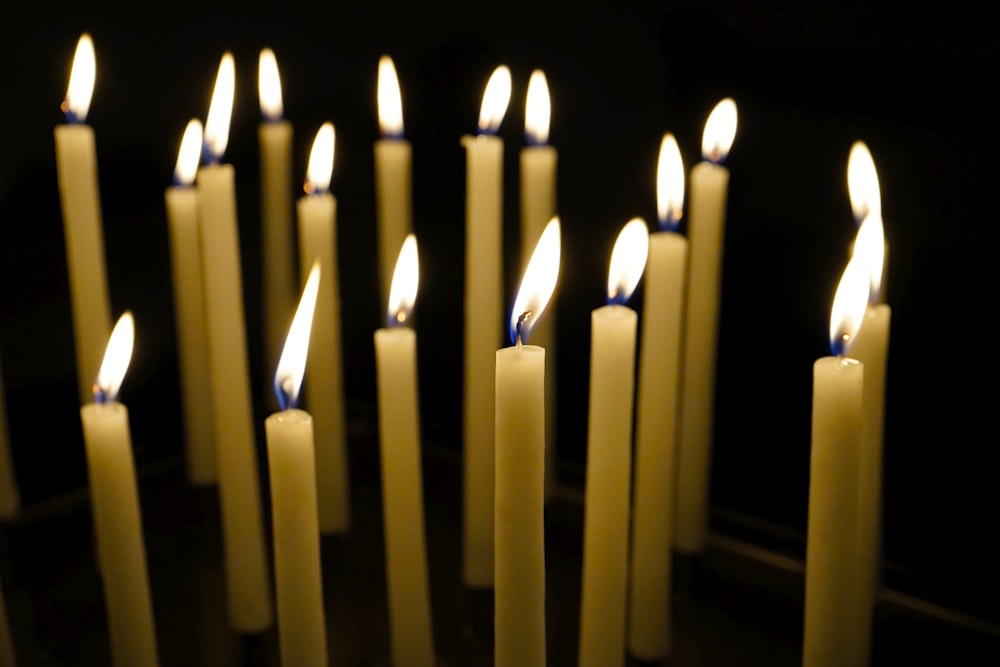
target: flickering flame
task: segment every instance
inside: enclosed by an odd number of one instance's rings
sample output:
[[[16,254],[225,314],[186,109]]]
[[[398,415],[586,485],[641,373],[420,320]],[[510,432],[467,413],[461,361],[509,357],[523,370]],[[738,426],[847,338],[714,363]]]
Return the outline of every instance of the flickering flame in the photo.
[[[402,137],[404,128],[401,99],[401,93],[397,75],[393,60],[387,55],[383,55],[379,61],[377,91],[377,100],[380,131],[385,136],[396,138]]]
[[[885,242],[883,222],[880,215],[872,213],[867,216],[859,227],[853,247],[853,256],[859,258],[869,271],[869,304],[876,304],[880,294],[885,255]]]
[[[419,283],[419,263],[417,242],[415,236],[411,233],[405,238],[396,262],[388,302],[386,323],[388,327],[403,325],[411,318]]]
[[[641,218],[633,218],[623,227],[618,236],[611,257],[608,278],[608,303],[624,305],[632,295],[643,273],[648,255],[649,241],[647,225]]]
[[[657,204],[659,225],[661,229],[670,230],[675,230],[682,216],[684,198],[685,178],[684,167],[677,141],[671,133],[665,133],[662,139],[659,153],[657,169]]]
[[[232,53],[226,52],[221,59],[211,102],[204,130],[204,136],[205,148],[210,162],[218,162],[224,154],[227,146],[235,89],[235,71]]]
[[[509,324],[511,341],[517,344],[526,342],[532,330],[549,303],[557,281],[559,271],[561,235],[559,217],[555,216],[549,221],[537,243],[524,274],[516,297]]]
[[[270,122],[279,121],[283,115],[283,103],[280,76],[274,52],[269,47],[261,50],[259,57],[259,69],[258,78],[259,98],[261,111],[266,120]]]
[[[508,105],[511,93],[511,75],[509,69],[504,65],[500,65],[493,72],[484,91],[478,125],[481,133],[496,134],[503,119]]]
[[[121,315],[110,336],[102,363],[93,390],[97,403],[103,403],[116,400],[121,385],[131,360],[134,343],[134,321],[130,310]]]
[[[305,369],[312,323],[321,274],[320,265],[318,259],[313,265],[306,282],[295,314],[292,321],[274,376],[274,389],[282,411],[295,406],[298,400]]]
[[[859,224],[867,218],[870,213],[881,217],[881,199],[878,175],[872,156],[867,146],[859,140],[852,147],[850,152],[847,170],[848,186],[852,209],[855,219]]]
[[[75,53],[66,96],[61,106],[62,110],[67,116],[67,120],[72,123],[80,123],[85,122],[92,97],[96,75],[96,61],[92,39],[89,34],[85,33],[79,38]]]
[[[335,130],[332,123],[326,122],[319,128],[313,143],[308,164],[306,181],[304,189],[309,194],[322,194],[328,190],[331,182],[334,160]]]
[[[723,162],[726,158],[734,140],[737,127],[737,108],[733,99],[725,98],[715,106],[706,121],[702,142],[702,152],[703,158],[717,164]]]
[[[848,263],[840,280],[832,305],[829,331],[831,352],[837,356],[843,356],[847,354],[861,325],[868,301],[870,281],[866,258],[862,255],[855,254]]]
[[[202,125],[200,121],[192,118],[187,125],[181,141],[174,173],[174,181],[178,186],[189,187],[194,183],[196,176],[201,154],[202,142]]]
[[[548,140],[551,112],[551,102],[546,78],[543,70],[534,70],[530,76],[526,99],[525,116],[525,132],[527,140],[531,145],[545,145]]]

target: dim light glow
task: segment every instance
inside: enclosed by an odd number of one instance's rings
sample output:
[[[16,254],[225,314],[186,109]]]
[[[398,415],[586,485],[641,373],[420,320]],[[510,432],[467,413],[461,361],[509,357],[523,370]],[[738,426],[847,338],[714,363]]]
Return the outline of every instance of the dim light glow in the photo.
[[[551,112],[551,101],[546,77],[542,70],[534,70],[530,77],[526,96],[525,119],[525,132],[527,140],[531,145],[545,145],[548,140]]]
[[[328,191],[332,177],[332,173],[334,162],[335,138],[335,130],[332,123],[326,122],[319,128],[313,143],[308,164],[305,191],[310,194],[321,194]]]
[[[379,61],[377,91],[377,100],[379,124],[381,133],[385,136],[396,138],[402,137],[404,130],[404,125],[402,112],[401,93],[397,73],[392,58],[384,54]]]
[[[855,254],[848,263],[842,275],[832,304],[829,335],[831,352],[836,356],[843,356],[847,354],[862,323],[868,301],[870,280],[867,258],[862,255]]]
[[[320,264],[318,260],[312,266],[290,327],[275,371],[274,382],[275,392],[282,410],[289,409],[297,404],[305,369],[312,323],[316,302],[321,274]]]
[[[504,65],[500,65],[493,71],[484,91],[478,125],[481,133],[495,134],[503,120],[509,101],[512,87],[510,70]]]
[[[631,297],[643,273],[648,256],[649,240],[647,225],[641,218],[633,218],[620,231],[611,255],[608,277],[608,303],[624,305]]]
[[[259,98],[261,111],[266,120],[270,122],[279,121],[283,115],[283,102],[280,75],[274,52],[269,48],[265,48],[260,51],[259,60],[258,80]]]
[[[184,187],[189,187],[194,183],[196,176],[201,154],[202,142],[202,125],[200,121],[192,118],[187,125],[183,134],[174,173],[174,180],[177,185]]]
[[[725,160],[732,146],[737,128],[737,108],[734,100],[726,97],[715,106],[706,121],[702,141],[702,154],[704,159],[718,164]]]
[[[561,237],[559,217],[555,216],[547,224],[537,243],[523,276],[511,314],[509,325],[511,341],[519,345],[527,341],[532,330],[549,304],[557,282],[559,270]]]
[[[96,402],[103,403],[116,400],[122,383],[130,363],[134,344],[134,318],[129,310],[121,315],[110,336],[102,363],[93,389]]]
[[[93,93],[96,75],[96,61],[93,43],[89,34],[85,33],[80,37],[76,48],[66,95],[61,107],[69,123],[82,123],[86,120]]]
[[[204,130],[204,140],[208,158],[211,163],[220,161],[225,152],[227,146],[235,91],[235,68],[232,53],[226,52],[221,59],[210,106]]]
[[[852,254],[859,257],[863,264],[868,267],[869,277],[869,304],[877,304],[880,295],[885,256],[885,242],[883,222],[880,215],[870,213],[859,226],[855,240]]]
[[[881,217],[881,200],[879,178],[873,158],[867,146],[863,142],[859,141],[852,146],[849,157],[847,171],[848,187],[852,210],[856,221],[860,224],[871,214]]]
[[[662,137],[659,153],[657,169],[657,201],[658,221],[661,229],[670,230],[676,229],[683,214],[685,179],[684,166],[679,147],[675,138],[671,133],[667,133]]]
[[[418,289],[419,279],[419,265],[418,248],[415,235],[411,233],[405,238],[396,262],[389,295],[386,321],[388,327],[400,326],[408,322],[412,314]]]

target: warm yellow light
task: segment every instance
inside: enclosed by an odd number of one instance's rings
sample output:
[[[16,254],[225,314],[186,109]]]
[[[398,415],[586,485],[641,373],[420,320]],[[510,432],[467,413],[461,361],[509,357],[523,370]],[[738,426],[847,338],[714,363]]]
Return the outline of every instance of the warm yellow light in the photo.
[[[661,141],[657,167],[657,206],[659,226],[663,229],[675,229],[683,214],[685,179],[684,166],[679,147],[675,138],[671,133],[665,133]]]
[[[226,52],[221,59],[211,102],[204,130],[204,141],[210,155],[215,162],[221,160],[227,146],[235,89],[235,68],[232,53]]]
[[[318,259],[313,265],[306,282],[296,311],[291,324],[274,376],[274,387],[281,408],[286,409],[295,405],[298,399],[305,369],[312,323],[321,274],[320,265]]]
[[[858,141],[852,146],[849,157],[847,171],[848,186],[852,209],[856,221],[863,221],[870,213],[881,217],[881,200],[879,179],[874,161],[868,147],[862,142]]]
[[[379,60],[377,91],[377,100],[380,131],[384,136],[399,137],[403,135],[404,128],[401,99],[401,93],[397,75],[392,58],[384,54]]]
[[[84,33],[78,40],[70,75],[68,88],[62,109],[70,122],[85,122],[92,97],[96,75],[96,59],[92,40],[88,33]]]
[[[196,119],[191,119],[186,127],[181,141],[174,173],[175,183],[180,186],[189,187],[194,183],[201,155],[202,143],[202,123]]]
[[[389,295],[387,311],[387,326],[391,327],[405,324],[411,317],[418,289],[419,279],[419,263],[417,242],[415,236],[411,233],[406,237],[399,253],[395,267]]]
[[[269,48],[263,48],[259,56],[259,69],[258,78],[259,98],[261,111],[266,120],[273,122],[280,120],[283,114],[283,102],[280,76],[274,52]]]
[[[130,363],[134,344],[134,321],[130,310],[121,315],[110,336],[94,388],[95,397],[100,403],[116,400],[118,392]]]
[[[493,72],[484,91],[478,125],[481,132],[492,134],[497,132],[506,112],[511,93],[511,75],[509,69],[504,65],[500,65]]]
[[[830,329],[829,333],[831,350],[836,356],[843,356],[847,354],[861,325],[868,301],[870,281],[868,265],[864,256],[856,254],[851,258],[839,282],[831,310]]]
[[[647,225],[641,218],[633,218],[623,227],[618,236],[611,257],[608,278],[608,303],[624,304],[629,300],[641,277],[648,257],[649,240]]]
[[[326,192],[329,188],[331,180],[334,161],[335,135],[335,130],[332,123],[326,122],[319,129],[314,140],[310,155],[307,171],[307,177],[305,185],[305,191],[310,194],[320,194]]]
[[[702,154],[704,159],[716,163],[720,163],[725,160],[734,140],[737,127],[737,108],[734,100],[726,97],[715,106],[706,121],[702,142]]]
[[[526,99],[525,116],[525,132],[529,143],[533,145],[545,145],[548,140],[551,112],[551,105],[549,91],[545,75],[542,70],[534,70],[530,76]]]
[[[559,272],[561,236],[559,219],[557,215],[549,221],[537,243],[524,274],[516,297],[509,324],[511,341],[517,343],[526,342],[532,330],[547,307],[555,288]]]
[[[880,215],[872,213],[867,216],[859,226],[853,248],[853,256],[858,257],[869,270],[869,303],[874,304],[878,302],[881,286],[885,255],[885,242],[883,222]]]

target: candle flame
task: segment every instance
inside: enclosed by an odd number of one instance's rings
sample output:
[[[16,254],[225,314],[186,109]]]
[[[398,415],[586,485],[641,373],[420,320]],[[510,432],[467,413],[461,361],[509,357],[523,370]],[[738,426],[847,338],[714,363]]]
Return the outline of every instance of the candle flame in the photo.
[[[726,97],[715,106],[706,121],[702,142],[702,152],[703,158],[717,164],[723,162],[726,158],[734,140],[737,127],[737,108],[734,100]]]
[[[661,141],[657,169],[657,201],[658,219],[660,228],[666,230],[675,230],[683,214],[685,179],[684,166],[679,147],[675,138],[671,133],[665,133]]]
[[[66,95],[61,107],[67,117],[68,123],[85,122],[92,97],[96,75],[96,61],[93,43],[89,34],[85,33],[80,37],[76,48]]]
[[[555,216],[547,224],[537,243],[523,276],[512,311],[509,325],[511,341],[517,344],[526,342],[532,330],[547,307],[555,288],[559,273],[561,236],[559,216]]]
[[[295,406],[298,400],[305,369],[312,323],[318,291],[321,271],[318,259],[313,265],[306,282],[275,371],[274,382],[275,392],[282,410],[288,409]]]
[[[319,128],[313,143],[308,164],[306,181],[304,189],[309,194],[321,194],[329,190],[334,162],[335,130],[332,123],[326,122]]]
[[[874,161],[870,152],[865,143],[858,141],[852,146],[849,157],[847,171],[848,188],[853,214],[856,221],[860,224],[871,214],[881,217],[881,200],[879,179]]]
[[[418,289],[419,279],[419,263],[417,242],[414,234],[410,233],[403,242],[395,267],[389,295],[387,311],[387,328],[406,324],[411,317]]]
[[[194,183],[201,154],[202,140],[202,125],[200,121],[192,118],[187,125],[182,137],[174,173],[174,180],[177,185],[184,187],[189,187]]]
[[[838,285],[831,310],[830,329],[830,345],[832,353],[837,356],[846,355],[862,323],[869,297],[870,280],[867,259],[864,255],[855,254],[848,263]]]
[[[503,119],[509,102],[512,87],[510,70],[504,65],[500,65],[493,71],[484,91],[478,125],[480,133],[496,134]]]
[[[525,132],[527,140],[531,145],[545,145],[548,140],[551,112],[551,104],[547,80],[542,70],[534,70],[530,76],[526,99],[525,116]]]
[[[648,256],[649,240],[647,225],[641,218],[634,218],[624,225],[617,238],[611,257],[608,278],[608,303],[623,305],[630,299],[643,273]]]
[[[226,52],[221,59],[211,102],[204,130],[204,136],[205,148],[210,162],[218,162],[224,154],[227,146],[235,89],[235,72],[233,56],[230,52]]]
[[[260,51],[259,60],[258,87],[261,112],[268,122],[275,122],[281,120],[283,113],[283,102],[280,76],[275,54],[270,48],[265,48]]]
[[[871,212],[859,226],[853,248],[853,256],[859,257],[863,264],[868,267],[869,277],[869,304],[876,304],[880,295],[885,255],[885,242],[883,222],[880,215]]]
[[[121,315],[110,336],[102,363],[93,389],[96,402],[101,403],[116,400],[121,385],[130,363],[134,344],[134,321],[130,310]]]
[[[394,63],[390,56],[384,55],[379,59],[377,90],[377,101],[380,130],[384,136],[396,138],[402,137],[404,129],[400,88]]]

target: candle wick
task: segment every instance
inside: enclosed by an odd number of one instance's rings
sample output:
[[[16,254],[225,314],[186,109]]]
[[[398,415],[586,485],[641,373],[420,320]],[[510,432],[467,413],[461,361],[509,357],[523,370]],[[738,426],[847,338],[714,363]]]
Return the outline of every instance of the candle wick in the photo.
[[[92,387],[92,391],[95,399],[95,402],[102,405],[106,403],[108,398],[108,394],[99,384],[95,383]]]
[[[522,328],[526,320],[534,314],[529,310],[521,314],[518,318],[516,325],[516,346],[519,350],[522,345]]]

